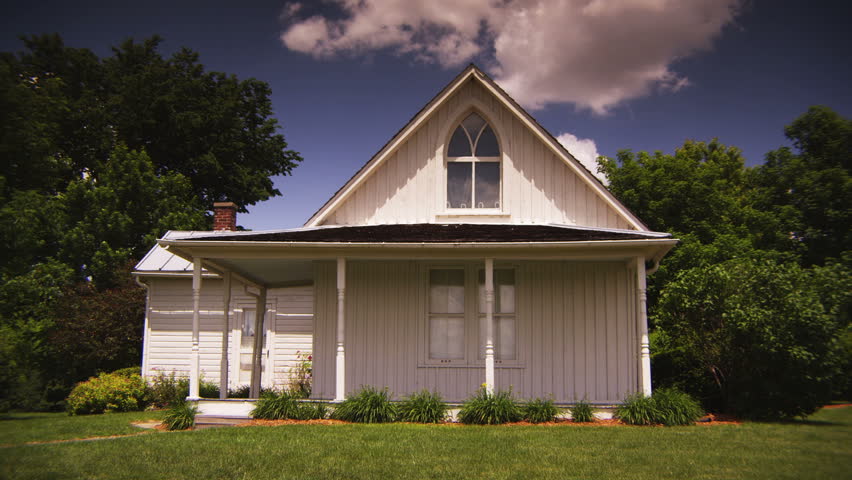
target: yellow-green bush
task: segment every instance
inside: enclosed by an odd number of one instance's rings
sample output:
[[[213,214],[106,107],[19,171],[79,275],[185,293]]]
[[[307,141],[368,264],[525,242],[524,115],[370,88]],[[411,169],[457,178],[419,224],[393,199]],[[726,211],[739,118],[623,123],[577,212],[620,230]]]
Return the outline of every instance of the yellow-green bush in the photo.
[[[133,411],[142,410],[145,406],[145,401],[147,390],[144,380],[137,374],[128,375],[104,373],[96,377],[92,377],[87,381],[77,384],[66,401],[66,408],[70,415]]]

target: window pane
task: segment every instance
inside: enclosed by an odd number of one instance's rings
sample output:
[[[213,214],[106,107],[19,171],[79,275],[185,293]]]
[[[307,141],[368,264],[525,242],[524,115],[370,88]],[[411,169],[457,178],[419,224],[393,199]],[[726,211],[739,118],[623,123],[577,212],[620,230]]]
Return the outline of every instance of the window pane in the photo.
[[[242,316],[242,337],[254,337],[254,328],[256,319],[255,310],[253,309],[244,309]]]
[[[431,359],[464,359],[464,318],[432,317],[430,320],[430,339],[429,354]]]
[[[449,208],[472,208],[471,199],[472,163],[466,162],[451,162],[447,164],[447,200]]]
[[[472,152],[470,140],[460,125],[455,131],[451,138],[448,148],[448,157],[453,157],[472,156]]]
[[[516,358],[515,325],[515,317],[493,316],[494,328],[494,338],[495,358],[499,360],[513,360]],[[478,355],[479,359],[484,359],[485,344],[486,342],[486,316],[480,316],[479,341],[479,351]]]
[[[476,208],[499,208],[500,182],[500,164],[497,162],[477,162],[475,169],[476,174],[475,183],[475,196]]]
[[[475,139],[479,134],[482,128],[486,123],[482,117],[475,113],[471,113],[468,117],[463,120],[462,124],[469,134],[471,139]]]
[[[495,313],[515,313],[515,282],[513,269],[498,269],[494,271],[495,281]]]
[[[515,298],[514,275],[514,269],[494,269],[494,278],[495,296],[493,313],[511,314],[515,312]],[[478,294],[479,308],[478,312],[482,314],[486,313],[484,278],[485,273],[484,270],[479,270],[478,279]]]
[[[459,270],[447,269],[445,270],[430,270],[430,313],[445,313],[464,314],[464,270]]]
[[[499,317],[495,319],[495,358],[502,360],[514,360],[516,356],[515,350],[516,346],[515,337],[515,319],[512,317]]]
[[[475,155],[478,157],[495,157],[500,156],[500,151],[496,135],[489,125],[481,134],[477,142]]]

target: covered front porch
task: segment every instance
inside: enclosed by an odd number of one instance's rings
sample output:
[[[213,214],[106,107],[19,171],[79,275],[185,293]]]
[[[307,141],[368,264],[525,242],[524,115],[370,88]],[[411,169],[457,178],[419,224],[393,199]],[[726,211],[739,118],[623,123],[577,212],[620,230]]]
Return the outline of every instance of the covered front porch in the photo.
[[[628,392],[650,392],[650,363],[645,312],[646,263],[653,266],[675,242],[667,237],[608,232],[608,238],[554,241],[410,242],[341,241],[342,228],[368,228],[363,226],[307,230],[335,232],[329,241],[306,241],[269,233],[240,233],[159,241],[162,246],[193,263],[192,342],[190,360],[190,400],[199,400],[201,293],[204,269],[218,274],[224,283],[222,345],[227,345],[232,282],[241,282],[257,301],[256,312],[263,312],[268,290],[311,282],[314,306],[312,399],[336,402],[363,386],[387,387],[398,398],[423,388],[440,392],[449,403],[461,402],[482,385],[488,390],[512,388],[519,398],[548,397],[565,404],[583,399],[599,405],[617,404]],[[256,335],[253,347],[250,398],[258,398],[262,382],[262,336]],[[225,399],[232,354],[223,346],[220,360],[220,391]],[[256,314],[254,331],[264,332],[264,315]],[[568,235],[580,230],[558,227]],[[455,291],[456,301],[441,292]]]

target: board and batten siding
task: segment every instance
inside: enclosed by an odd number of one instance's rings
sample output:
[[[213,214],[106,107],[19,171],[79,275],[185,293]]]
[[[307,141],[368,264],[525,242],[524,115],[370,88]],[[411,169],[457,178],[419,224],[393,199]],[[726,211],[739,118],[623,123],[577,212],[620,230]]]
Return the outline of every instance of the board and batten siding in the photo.
[[[629,223],[547,146],[495,97],[476,81],[470,80],[443,104],[321,223],[329,225],[346,225],[408,223],[430,223],[452,221],[498,221],[510,223],[556,223],[594,227],[629,229]],[[502,171],[502,214],[494,217],[448,215],[445,207],[446,171],[444,156],[445,146],[456,125],[472,108],[477,109],[491,124],[498,136],[503,154]]]
[[[192,327],[192,300],[191,279],[185,278],[151,278],[147,280],[149,286],[148,331],[143,353],[146,357],[147,376],[156,376],[160,371],[168,374],[174,371],[181,376],[188,376],[190,363]],[[274,379],[269,378],[267,373],[265,384],[286,385],[289,381],[289,373],[298,361],[297,352],[309,352],[313,342],[313,286],[269,289],[267,300],[267,345],[269,352],[268,361],[273,365]],[[222,280],[205,278],[202,282],[199,341],[201,370],[204,381],[218,384],[222,349],[223,285]],[[239,364],[239,346],[235,344],[239,336],[242,309],[255,309],[255,298],[245,294],[241,285],[233,285],[232,290],[230,325],[228,338],[231,368],[229,375],[231,385],[236,387],[238,380],[235,370]]]
[[[638,390],[638,349],[635,316],[635,290],[632,278],[623,262],[557,262],[516,262],[516,322],[519,363],[511,366],[496,366],[496,388],[511,388],[519,398],[550,397],[562,404],[582,399],[601,404],[619,403],[627,394]],[[484,381],[484,365],[438,366],[425,364],[426,331],[426,263],[412,261],[347,262],[346,303],[346,393],[366,385],[389,388],[396,398],[425,388],[439,391],[446,401],[459,402],[470,396]],[[329,399],[334,397],[336,306],[335,267],[333,263],[317,262],[315,272],[314,398]]]

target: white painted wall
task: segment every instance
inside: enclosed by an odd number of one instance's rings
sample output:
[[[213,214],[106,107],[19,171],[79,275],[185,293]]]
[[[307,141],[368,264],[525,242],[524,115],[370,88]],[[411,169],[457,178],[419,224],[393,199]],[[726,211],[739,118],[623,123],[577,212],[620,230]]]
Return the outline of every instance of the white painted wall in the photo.
[[[190,361],[192,321],[191,278],[178,278],[149,277],[146,281],[149,286],[148,339],[143,348],[147,368],[146,375],[152,376],[161,371],[168,373],[174,371],[181,375],[188,375]],[[270,353],[265,366],[272,365],[273,371],[264,375],[266,385],[286,385],[289,381],[289,373],[297,361],[296,351],[310,351],[312,345],[313,301],[313,286],[269,289],[267,305],[267,345]],[[222,341],[221,331],[223,317],[222,280],[205,278],[202,283],[200,343],[200,361],[203,380],[219,384],[219,378]],[[242,286],[233,282],[228,350],[231,354],[231,369],[229,375],[232,387],[240,384],[236,374],[240,321],[239,309],[254,308],[255,298],[245,294]]]
[[[563,161],[541,141],[501,102],[475,80],[470,80],[448,99],[429,119],[331,213],[323,224],[355,225],[360,224],[463,222],[552,223],[608,228],[630,228],[629,223]],[[445,210],[445,146],[453,130],[472,108],[476,108],[491,124],[498,136],[503,153],[502,190],[503,213],[493,216],[463,215]]]
[[[629,270],[624,262],[517,262],[516,297],[519,363],[512,366],[498,365],[496,386],[502,389],[512,387],[518,397],[527,398],[552,395],[557,402],[572,402],[583,398],[596,403],[616,403],[638,388],[638,355],[635,316],[635,290]],[[484,382],[484,365],[440,367],[425,364],[426,306],[426,263],[411,261],[361,262],[350,261],[347,268],[346,343],[346,386],[349,393],[363,385],[388,388],[398,397],[426,388],[439,390],[447,401],[463,401]],[[333,263],[318,263],[315,271],[316,299],[314,362],[315,376],[314,397],[330,399],[334,393],[334,336],[336,317],[335,269]]]

